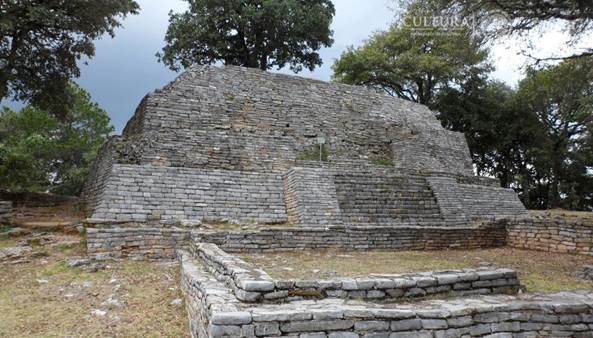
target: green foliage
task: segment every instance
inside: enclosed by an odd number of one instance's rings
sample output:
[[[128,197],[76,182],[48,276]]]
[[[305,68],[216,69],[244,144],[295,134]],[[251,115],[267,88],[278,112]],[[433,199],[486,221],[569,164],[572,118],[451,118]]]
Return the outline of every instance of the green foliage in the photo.
[[[297,160],[308,161],[322,161],[326,162],[329,161],[329,152],[326,145],[312,145],[301,151],[297,156]]]
[[[129,14],[135,14],[138,10],[137,2],[130,0],[110,0],[98,1],[76,0],[40,0],[20,1],[11,0],[0,3],[0,65],[0,100],[7,98],[31,102],[61,117],[68,112],[66,108],[71,106],[74,99],[67,90],[70,79],[80,75],[78,64],[81,58],[94,56],[94,40],[107,33],[113,36],[115,29],[120,26],[120,19]]]
[[[334,65],[334,79],[341,82],[368,86],[407,100],[423,103],[434,109],[445,128],[465,133],[476,170],[479,175],[499,177],[502,186],[516,188],[527,208],[564,208],[578,210],[593,210],[593,59],[582,57],[566,60],[556,65],[529,69],[516,90],[499,82],[488,80],[488,74],[492,68],[488,61],[488,50],[482,46],[485,37],[458,29],[454,32],[444,32],[438,27],[404,24],[414,17],[455,14],[460,9],[439,0],[408,0],[400,23],[392,25],[388,31],[376,33],[360,48],[347,50]]]
[[[482,38],[465,29],[446,35],[436,27],[429,25],[412,27],[406,24],[416,16],[431,15],[435,9],[421,3],[411,4],[401,22],[392,25],[388,31],[375,33],[362,47],[355,49],[351,47],[336,61],[333,67],[335,81],[372,87],[397,97],[433,106],[438,91],[443,88],[462,85],[469,80],[482,77],[492,68],[487,61],[488,50],[482,46]]]
[[[79,193],[88,174],[89,168],[99,148],[113,131],[108,114],[92,101],[89,94],[75,84],[70,84],[68,90],[73,99],[73,105],[68,120],[60,120],[46,111],[29,105],[18,112],[5,108],[0,114],[0,189],[15,191],[31,191],[35,192],[50,191],[57,193],[75,195]]]
[[[559,64],[538,69],[529,69],[525,78],[520,82],[516,97],[516,101],[522,108],[536,116],[541,128],[541,138],[533,152],[533,161],[536,165],[532,170],[534,174],[528,184],[537,188],[538,193],[528,197],[541,208],[562,207],[583,209],[587,203],[593,207],[593,193],[582,188],[592,186],[593,175],[587,171],[593,169],[593,158],[591,152],[591,133],[593,129],[593,59],[582,58],[564,61]]]
[[[211,64],[221,61],[228,65],[237,65],[265,70],[275,67],[281,68],[288,64],[293,71],[298,72],[303,66],[311,70],[323,63],[317,51],[322,47],[330,47],[333,43],[330,25],[336,10],[330,0],[187,0],[190,9],[184,13],[170,14],[170,25],[165,38],[166,45],[158,56],[160,61],[175,71],[196,64]]]
[[[528,70],[527,75],[520,83],[517,91],[496,82],[477,82],[459,89],[450,89],[440,92],[437,109],[441,112],[439,116],[445,127],[465,133],[478,174],[499,177],[503,186],[516,188],[527,207],[536,209],[563,208],[578,210],[593,210],[593,157],[591,132],[593,128],[593,63],[585,59],[565,61],[554,66]]]
[[[393,165],[393,160],[386,158],[378,158],[380,159],[375,159],[373,162],[374,164],[379,165],[389,166]]]

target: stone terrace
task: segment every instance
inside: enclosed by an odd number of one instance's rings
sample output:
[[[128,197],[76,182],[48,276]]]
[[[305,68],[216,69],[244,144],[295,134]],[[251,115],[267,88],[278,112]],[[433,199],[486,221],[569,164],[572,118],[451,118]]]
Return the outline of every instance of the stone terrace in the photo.
[[[214,245],[198,245],[194,255],[184,251],[179,252],[183,289],[190,318],[191,333],[193,337],[291,337],[300,338],[323,337],[341,338],[380,337],[588,337],[593,336],[593,294],[589,291],[541,295],[496,295],[497,291],[485,285],[511,285],[508,278],[517,280],[513,270],[455,271],[409,275],[402,275],[393,279],[346,279],[337,281],[272,281],[263,271],[259,271],[231,255],[221,252]],[[469,287],[476,286],[474,296],[436,300],[413,301],[427,293],[418,294],[416,290],[435,290],[448,287],[449,296],[461,296],[452,292],[458,283]],[[385,302],[369,301],[381,290],[397,293],[398,297],[409,298],[411,302]],[[357,292],[354,300],[342,293],[336,294],[332,291]],[[506,288],[500,292],[509,293],[511,289]],[[327,294],[322,295],[320,289]]]
[[[497,187],[498,181],[474,176],[468,149],[463,134],[444,130],[435,116],[426,106],[386,96],[361,87],[343,85],[237,67],[194,67],[161,90],[149,95],[143,100],[121,136],[112,138],[101,150],[83,193],[89,215],[94,222],[127,221],[173,223],[186,220],[229,220],[245,223],[272,224],[289,222],[299,226],[354,225],[392,226],[412,223],[439,227],[466,226],[478,218],[523,215],[527,213],[513,190]],[[319,151],[326,155],[319,161]]]

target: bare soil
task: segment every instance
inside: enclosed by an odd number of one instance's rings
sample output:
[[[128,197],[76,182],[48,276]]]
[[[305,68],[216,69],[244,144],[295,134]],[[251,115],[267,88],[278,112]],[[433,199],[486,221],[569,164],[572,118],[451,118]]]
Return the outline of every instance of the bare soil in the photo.
[[[512,249],[506,248],[465,251],[431,251],[427,252],[411,251],[396,252],[392,251],[376,251],[354,252],[330,250],[326,251],[303,251],[287,253],[243,254],[243,259],[262,268],[274,278],[325,279],[339,277],[361,277],[376,274],[393,274],[425,271],[483,267],[488,266],[509,267],[517,270],[522,284],[526,286],[527,291],[552,291],[593,288],[593,282],[580,280],[575,277],[585,264],[593,264],[593,257]]]

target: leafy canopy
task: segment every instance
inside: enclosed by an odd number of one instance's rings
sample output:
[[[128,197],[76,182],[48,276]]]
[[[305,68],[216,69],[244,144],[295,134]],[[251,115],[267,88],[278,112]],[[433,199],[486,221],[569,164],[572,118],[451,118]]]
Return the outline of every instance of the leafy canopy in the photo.
[[[4,108],[0,113],[0,189],[16,191],[50,191],[58,193],[76,195],[80,192],[97,151],[114,129],[106,112],[93,102],[87,92],[71,82],[68,87],[69,94],[74,100],[68,121],[58,119],[46,111],[30,105],[17,112]]]
[[[472,35],[467,27],[453,32],[444,32],[438,27],[422,20],[416,25],[411,25],[415,17],[422,17],[436,14],[434,8],[419,3],[410,6],[400,22],[393,24],[387,31],[375,33],[364,45],[356,49],[351,47],[333,64],[334,80],[345,83],[369,86],[383,90],[391,95],[408,100],[434,106],[437,92],[441,89],[451,86],[460,86],[470,79],[483,76],[492,69],[488,61],[488,51],[482,44],[481,37]]]
[[[580,58],[564,61],[559,64],[538,69],[529,69],[526,76],[519,84],[516,96],[516,100],[524,110],[533,114],[542,126],[543,140],[536,148],[535,159],[538,163],[535,181],[545,192],[536,197],[539,205],[545,207],[574,207],[575,203],[580,205],[584,202],[578,199],[588,198],[591,203],[593,197],[591,191],[578,193],[581,187],[576,181],[588,181],[589,187],[593,181],[593,175],[588,171],[593,169],[593,163],[591,155],[582,152],[590,148],[590,136],[593,131],[593,60],[586,58]]]
[[[113,36],[115,28],[121,25],[120,20],[127,15],[137,13],[139,7],[134,0],[103,0],[99,1],[77,0],[0,0],[0,99],[11,99],[31,102],[37,106],[42,107],[63,118],[74,98],[68,95],[69,80],[81,75],[77,62],[86,57],[90,58],[94,56],[94,40],[107,33]]]
[[[236,65],[266,70],[275,67],[279,69],[288,64],[291,70],[298,72],[304,67],[311,70],[323,63],[317,51],[321,48],[331,46],[333,42],[330,26],[335,12],[334,6],[330,0],[189,0],[189,10],[182,13],[170,13],[170,25],[165,37],[166,45],[158,56],[159,60],[172,69],[177,71],[181,68],[186,68],[194,64],[210,64],[221,62],[227,65]]]

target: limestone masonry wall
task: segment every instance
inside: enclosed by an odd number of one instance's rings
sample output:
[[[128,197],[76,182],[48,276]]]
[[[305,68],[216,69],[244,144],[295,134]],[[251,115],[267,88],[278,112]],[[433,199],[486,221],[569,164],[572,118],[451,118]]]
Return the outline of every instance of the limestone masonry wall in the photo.
[[[114,159],[114,154],[113,143],[116,142],[116,137],[113,137],[103,145],[98,152],[97,156],[90,169],[90,173],[82,192],[81,197],[84,202],[85,212],[90,215],[94,212],[101,202],[104,192],[106,183],[111,172]]]
[[[508,245],[517,248],[562,253],[568,253],[588,255],[593,256],[593,220],[589,219],[572,219],[564,217],[544,216],[546,217],[535,217],[520,219],[499,221],[502,223],[506,223],[508,232]]]
[[[410,226],[389,227],[377,226],[336,226],[325,228],[280,228],[252,231],[197,230],[192,232],[192,240],[196,242],[216,243],[222,250],[232,253],[237,252],[255,252],[337,248],[355,250],[378,249],[401,250],[433,250],[456,249],[472,249],[505,246],[506,240],[506,231],[504,225],[477,227],[450,227],[446,228]]]
[[[269,173],[245,172],[218,170],[202,170],[190,168],[177,168],[146,165],[132,165],[114,164],[109,181],[106,184],[103,194],[102,203],[96,208],[93,218],[123,221],[168,220],[236,219],[261,223],[286,223],[287,217],[283,199],[281,175]]]
[[[314,338],[363,338],[380,337],[399,338],[416,337],[420,338],[447,337],[509,337],[513,338],[538,337],[590,337],[593,331],[593,295],[590,291],[561,293],[546,295],[503,296],[485,296],[470,298],[435,300],[411,303],[377,303],[337,299],[309,300],[278,304],[245,304],[236,299],[231,289],[208,273],[205,268],[190,258],[187,253],[180,253],[182,286],[190,318],[190,329],[192,337],[273,337]]]
[[[190,243],[190,251],[194,258],[198,259],[206,269],[218,279],[232,289],[237,299],[244,302],[264,302],[273,303],[311,299],[336,298],[347,299],[388,300],[418,298],[437,295],[460,296],[483,294],[512,294],[520,290],[516,271],[509,269],[494,269],[490,268],[425,272],[386,276],[378,276],[359,278],[337,278],[329,280],[292,280],[288,279],[274,280],[264,271],[242,260],[219,249],[214,243]]]
[[[0,225],[3,224],[7,224],[11,222],[13,213],[12,204],[12,202],[8,201],[0,201]]]
[[[377,175],[342,173],[336,173],[334,177],[337,196],[344,223],[349,224],[394,225],[394,223],[413,222],[418,225],[427,224],[432,225],[441,224],[443,220],[435,198],[425,179],[421,177],[386,175]]]
[[[455,178],[445,177],[433,176],[427,178],[431,189],[435,196],[443,217],[448,224],[457,225],[462,225],[467,224],[476,219],[485,219],[494,217],[498,218],[527,216],[527,212],[515,192],[511,189],[473,184],[459,183]]]
[[[228,253],[245,252],[288,251],[293,250],[339,248],[353,250],[382,249],[397,250],[416,250],[471,249],[506,246],[518,248],[554,252],[593,255],[593,225],[590,219],[539,218],[524,218],[500,219],[485,222],[481,227],[435,227],[403,226],[395,227],[373,226],[344,226],[297,228],[273,228],[262,230],[229,231],[221,230],[193,230],[191,237],[194,242],[214,243]],[[122,228],[113,229],[109,228],[88,228],[88,254],[120,257],[128,255],[138,257],[156,258],[160,255],[170,258],[175,248],[188,246],[190,238],[190,229],[166,228]]]
[[[333,175],[327,170],[319,168],[292,168],[284,175],[283,180],[285,199],[289,221],[294,224],[341,225],[342,221],[341,213],[337,198]]]
[[[162,90],[148,96],[141,104],[124,135],[130,137],[140,134],[146,140],[142,160],[142,164],[236,170],[285,170],[291,167],[302,152],[315,144],[317,137],[325,137],[330,159],[353,159],[370,162],[376,159],[391,158],[392,145],[405,140],[424,145],[411,149],[401,146],[392,149],[406,162],[423,163],[422,159],[430,158],[430,169],[472,174],[467,145],[462,134],[447,131],[443,129],[433,113],[425,106],[394,98],[359,87],[324,82],[293,76],[269,73],[242,67],[206,67],[192,68]]]
[[[188,230],[175,228],[168,229],[160,228],[87,228],[86,240],[87,244],[87,255],[99,257],[122,258],[163,259],[172,259],[176,257],[175,251],[179,249],[187,248],[189,242],[190,234]]]
[[[448,226],[467,225],[476,217],[517,215],[526,211],[512,190],[495,187],[497,181],[474,177],[468,148],[463,134],[445,130],[432,112],[426,106],[394,98],[360,87],[337,84],[237,67],[204,66],[190,69],[164,88],[144,98],[124,130],[122,137],[113,137],[101,150],[83,192],[89,217],[108,221],[231,220],[246,223],[281,223],[289,221],[302,226],[321,225],[361,224],[390,226],[410,222],[420,225]],[[318,142],[323,142],[327,161],[318,161]],[[436,184],[433,177],[450,179]]]

